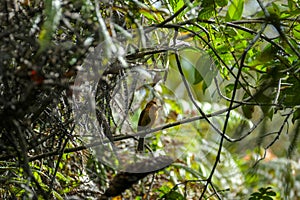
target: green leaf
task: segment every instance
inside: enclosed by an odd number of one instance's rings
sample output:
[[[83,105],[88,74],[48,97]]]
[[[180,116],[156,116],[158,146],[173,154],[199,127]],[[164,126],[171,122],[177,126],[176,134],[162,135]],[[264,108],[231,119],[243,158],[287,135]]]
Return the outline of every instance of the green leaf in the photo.
[[[293,30],[293,34],[296,39],[300,39],[300,25],[298,25],[294,27]]]
[[[162,186],[157,190],[165,194],[169,192],[171,189],[169,186],[163,185],[165,186]]]
[[[204,81],[204,86],[203,90],[205,93],[205,89],[210,86],[217,73],[216,66],[215,68],[214,62],[213,62],[208,54],[204,54],[200,57],[202,58],[198,60],[195,67],[195,70],[197,70],[197,73],[194,74],[198,76],[194,78],[196,79],[195,80],[194,84],[196,84],[202,81]]]
[[[278,49],[272,45],[267,45],[259,54],[257,57],[258,64],[259,63],[264,63],[269,61],[274,60],[275,57],[278,51]]]
[[[157,21],[157,20],[154,13],[150,13],[152,12],[149,10],[147,10],[143,9],[145,10],[140,10],[140,13],[146,17],[146,18],[155,22]]]
[[[200,49],[189,47],[188,48],[184,48],[179,51],[179,57],[180,61],[185,77],[190,84],[195,85],[201,82],[203,82],[203,90],[204,92],[206,88],[210,86],[213,80],[217,73],[217,70],[213,62],[210,57],[207,53]],[[174,55],[170,55],[170,65],[174,67],[175,68],[177,68],[177,64],[175,60]]]
[[[177,192],[172,190],[173,191],[171,191],[162,197],[165,199],[170,200],[183,200],[185,199],[184,196]]]
[[[214,4],[215,3],[210,1],[210,0],[203,0],[201,6],[202,9],[200,11],[198,15],[198,18],[201,19],[208,19],[213,16],[214,6],[215,8]]]
[[[213,7],[208,7],[207,9],[203,9],[199,12],[198,17],[200,19],[208,19],[213,16],[213,11],[214,11]]]
[[[297,108],[293,114],[292,122],[294,123],[296,120],[300,119],[300,108],[298,108],[298,110]]]
[[[46,0],[45,3],[45,15],[46,15],[44,24],[43,25],[38,39],[39,39],[40,48],[38,53],[40,53],[46,49],[49,45],[52,37],[52,35],[57,28],[58,25],[62,15],[61,3],[57,0]]]
[[[276,193],[273,191],[269,191],[265,193],[269,196],[276,196]]]
[[[174,13],[178,11],[184,4],[184,0],[170,0],[170,4],[172,8]]]
[[[54,190],[52,190],[52,193],[55,198],[59,200],[63,200],[64,199],[59,193]]]
[[[243,113],[246,118],[251,119],[252,117],[252,115],[254,111],[254,105],[243,105],[242,108]]]
[[[263,196],[262,199],[265,200],[273,200],[273,198],[268,196]]]
[[[274,199],[270,196],[276,196],[276,193],[270,189],[273,189],[270,187],[266,187],[268,188],[259,188],[259,192],[256,192],[252,193],[250,198],[248,199],[251,200],[272,200]]]
[[[272,8],[271,6],[269,10],[270,14],[274,14],[273,13],[277,15],[278,16],[280,16],[280,9],[278,5],[276,3],[272,2]]]
[[[283,14],[280,16],[285,17],[292,17],[294,16],[298,17],[300,13],[300,9],[296,2],[294,1],[296,0],[288,0],[288,9],[280,14]],[[285,15],[287,16],[284,16]]]
[[[242,18],[241,17],[243,12],[244,4],[244,0],[232,0],[227,12],[226,17],[226,21],[238,20]]]
[[[227,6],[228,2],[228,0],[216,0],[216,4],[221,7]]]
[[[285,101],[283,102],[285,106],[298,106],[300,101],[300,95],[298,94],[300,90],[300,83],[299,76],[295,75],[290,77],[286,80],[286,83],[290,86],[288,86],[281,88],[280,99],[280,100],[282,99]]]

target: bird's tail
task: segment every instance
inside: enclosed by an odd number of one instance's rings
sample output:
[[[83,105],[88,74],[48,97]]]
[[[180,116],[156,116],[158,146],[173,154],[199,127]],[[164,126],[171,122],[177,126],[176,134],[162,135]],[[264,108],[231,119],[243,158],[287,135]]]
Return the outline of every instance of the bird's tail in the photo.
[[[138,140],[138,144],[137,149],[138,152],[144,152],[144,140],[145,138],[144,137],[140,137]]]

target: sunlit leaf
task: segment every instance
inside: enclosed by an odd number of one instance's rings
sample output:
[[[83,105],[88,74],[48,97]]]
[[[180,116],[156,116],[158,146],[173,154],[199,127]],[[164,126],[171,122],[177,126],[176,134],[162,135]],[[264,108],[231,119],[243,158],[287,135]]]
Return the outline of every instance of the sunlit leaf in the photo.
[[[184,0],[170,0],[170,4],[172,8],[174,13],[178,11],[184,4]]]
[[[227,21],[238,20],[241,18],[243,12],[244,4],[244,0],[232,0],[227,12],[226,17],[226,19]]]
[[[293,28],[293,33],[295,38],[300,40],[300,25],[298,25]]]
[[[141,9],[140,12],[140,13],[146,17],[146,18],[155,22],[161,22],[163,19],[159,12],[154,12],[150,10],[145,9]]]

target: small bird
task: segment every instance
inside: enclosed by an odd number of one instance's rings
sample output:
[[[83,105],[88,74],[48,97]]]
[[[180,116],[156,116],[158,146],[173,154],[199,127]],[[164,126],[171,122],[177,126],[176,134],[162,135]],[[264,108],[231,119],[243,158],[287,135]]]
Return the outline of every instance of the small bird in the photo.
[[[155,100],[150,100],[152,101],[148,102],[146,106],[141,113],[139,117],[138,125],[137,130],[138,131],[146,130],[151,128],[155,121],[156,120],[159,107],[156,102]],[[141,135],[138,141],[137,152],[143,152],[144,150],[144,137],[142,136]]]

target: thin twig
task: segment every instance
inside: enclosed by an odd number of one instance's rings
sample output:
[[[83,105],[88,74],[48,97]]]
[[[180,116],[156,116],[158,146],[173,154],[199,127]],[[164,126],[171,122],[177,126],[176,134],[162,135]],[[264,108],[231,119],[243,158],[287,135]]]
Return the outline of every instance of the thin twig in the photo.
[[[55,178],[56,180],[56,175],[58,171],[60,163],[64,154],[64,151],[69,141],[71,135],[74,130],[75,126],[74,124],[72,128],[70,131],[70,133],[66,130],[64,130],[64,136],[67,136],[61,149],[59,152],[60,153],[56,163],[56,165],[51,181],[49,185],[49,188],[48,197],[50,197],[54,184]]]

